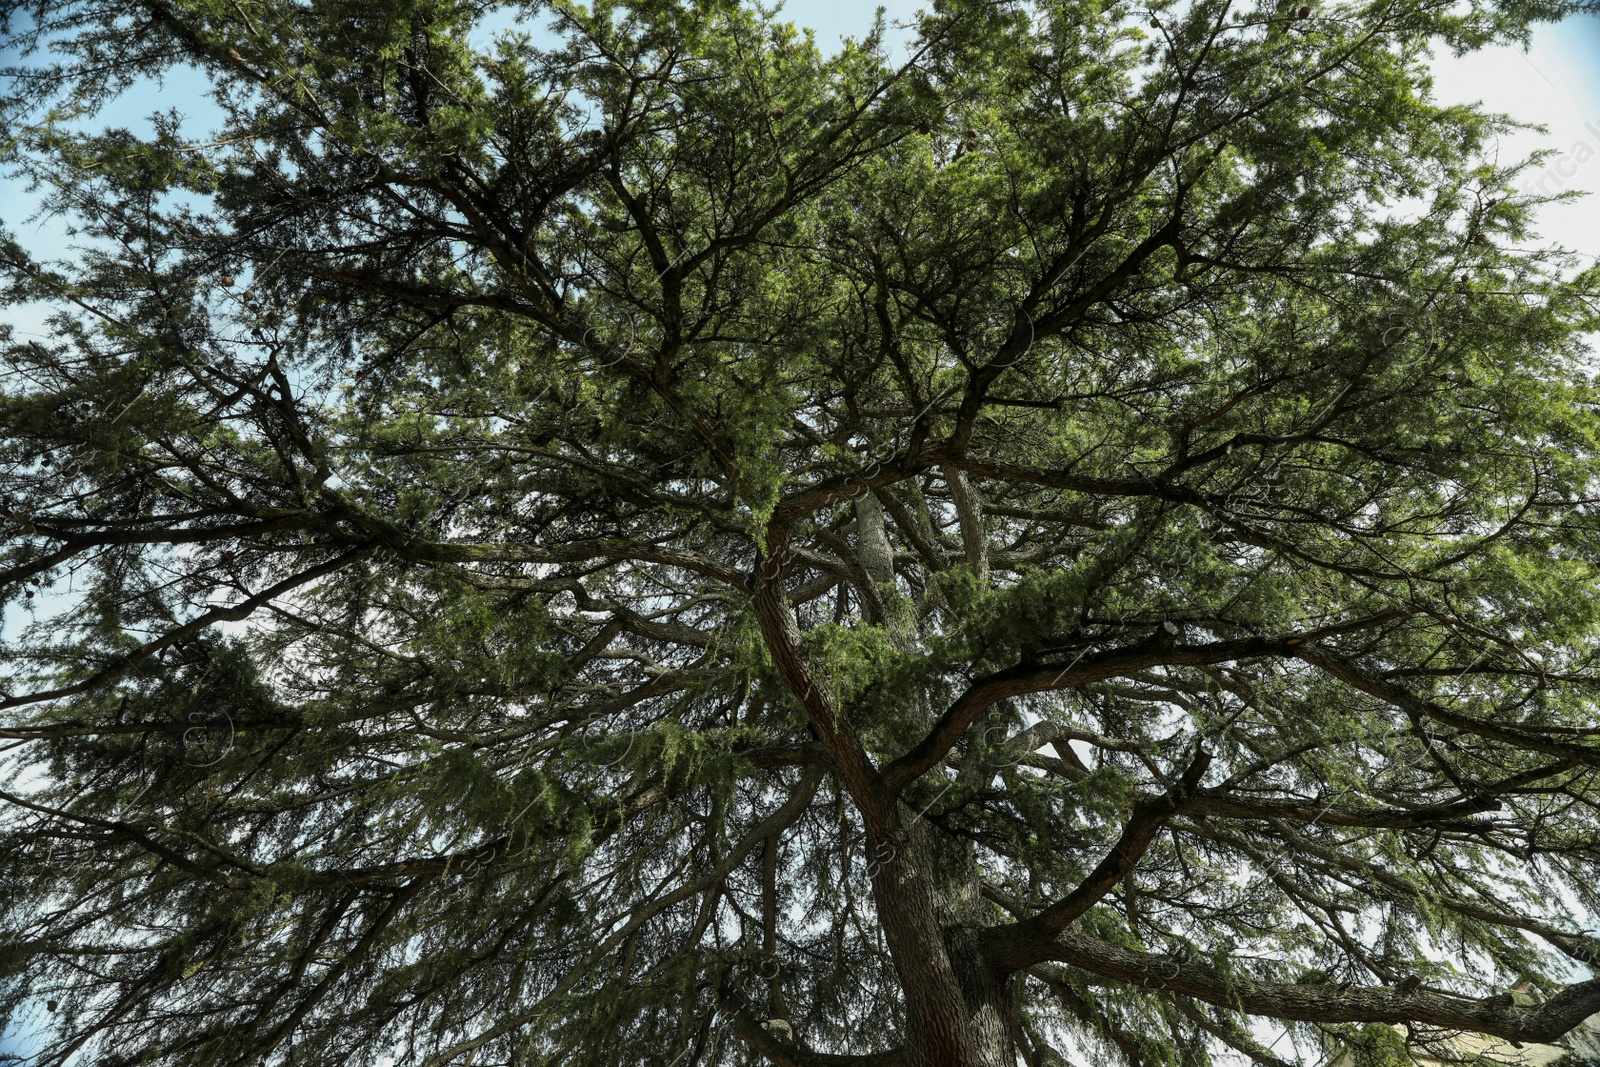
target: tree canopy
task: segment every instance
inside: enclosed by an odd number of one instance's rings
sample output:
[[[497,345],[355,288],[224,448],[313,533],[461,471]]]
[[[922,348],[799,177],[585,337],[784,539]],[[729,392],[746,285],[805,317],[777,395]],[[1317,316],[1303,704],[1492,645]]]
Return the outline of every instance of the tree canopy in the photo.
[[[35,1012],[44,1063],[982,1067],[1314,1062],[1335,1042],[1378,1065],[1462,1031],[1551,1042],[1600,1008],[1600,811],[1596,573],[1600,563],[1600,432],[1587,347],[1600,276],[1536,239],[1537,203],[1494,149],[1510,120],[1430,97],[1428,53],[1518,41],[1564,8],[1536,1],[938,0],[891,50],[886,27],[831,51],[771,11],[721,0],[502,4],[481,0],[5,0],[0,154],[71,237],[60,249],[0,234],[0,293],[13,310],[47,309],[46,330],[1,326],[0,1016]],[[163,78],[208,85],[203,132],[177,108],[136,129],[107,128],[100,109]]]

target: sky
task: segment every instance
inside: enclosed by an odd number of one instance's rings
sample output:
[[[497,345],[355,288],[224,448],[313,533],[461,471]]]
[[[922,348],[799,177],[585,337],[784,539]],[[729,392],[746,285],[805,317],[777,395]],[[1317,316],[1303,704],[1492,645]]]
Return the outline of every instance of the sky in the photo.
[[[1500,161],[1508,162],[1543,148],[1559,150],[1535,173],[1526,174],[1521,187],[1552,193],[1575,190],[1600,191],[1600,15],[1592,14],[1537,28],[1530,50],[1507,48],[1477,53],[1458,59],[1445,54],[1434,62],[1435,96],[1443,101],[1483,101],[1489,109],[1547,127],[1548,133],[1520,132],[1501,140]],[[1539,215],[1541,237],[1593,258],[1600,255],[1600,199],[1592,196],[1572,203],[1545,206]]]
[[[1559,151],[1525,179],[1524,191],[1600,191],[1600,13],[1537,28],[1529,51],[1505,47],[1458,59],[1442,53],[1434,62],[1434,95],[1442,102],[1483,102],[1488,109],[1546,127],[1546,132],[1522,131],[1503,140],[1498,149],[1503,163],[1544,148]],[[843,36],[863,34],[872,22],[873,8],[851,0],[788,0],[782,17],[815,30],[819,46],[832,50]],[[1600,258],[1600,198],[1591,197],[1572,203],[1545,206],[1540,216],[1540,243],[1557,243],[1592,258]],[[23,223],[33,204],[19,183],[0,180],[0,224],[15,231],[22,242],[41,250],[60,247],[64,237],[59,226],[50,222]],[[106,117],[113,124],[135,126],[149,112],[195,101],[184,92],[194,88],[178,78],[162,93],[149,93],[119,102]],[[914,0],[896,0],[884,6],[890,21],[908,19],[922,4]],[[26,1054],[26,1041],[15,1034],[0,1036],[0,1056]],[[24,313],[10,319],[19,331],[34,332],[43,328],[37,316]]]

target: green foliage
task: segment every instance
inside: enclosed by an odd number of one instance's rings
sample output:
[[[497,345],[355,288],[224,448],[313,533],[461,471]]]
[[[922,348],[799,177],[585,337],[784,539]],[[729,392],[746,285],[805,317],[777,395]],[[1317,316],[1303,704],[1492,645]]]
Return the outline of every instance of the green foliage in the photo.
[[[1414,1061],[1402,1035],[1394,1027],[1377,1024],[1364,1024],[1357,1026],[1339,1027],[1338,1031],[1350,1053],[1352,1064],[1356,1067],[1409,1067]]]
[[[1312,1058],[1332,1039],[1365,1064],[1406,1062],[1390,1009],[1359,1025],[1336,996],[1422,982],[1461,1012],[1514,980],[1567,983],[1600,905],[1594,772],[1600,452],[1589,335],[1600,272],[1534,241],[1541,198],[1516,192],[1527,162],[1496,161],[1509,120],[1430,97],[1426,52],[1515,42],[1566,7],[1547,1],[1128,6],[1094,0],[932,4],[893,64],[885,25],[834,52],[765,9],[718,0],[574,3],[0,0],[15,67],[0,90],[0,157],[71,239],[49,250],[0,232],[0,302],[45,310],[45,330],[0,325],[0,609],[0,1024],[47,1002],[41,1062],[169,1063],[848,1064],[996,1067],[1075,1056],[1136,1065]],[[101,129],[104,105],[185,68],[209,87],[206,117]],[[1005,940],[1064,900],[1078,941]],[[1293,1049],[1256,1043],[1251,1013],[1295,1025]]]

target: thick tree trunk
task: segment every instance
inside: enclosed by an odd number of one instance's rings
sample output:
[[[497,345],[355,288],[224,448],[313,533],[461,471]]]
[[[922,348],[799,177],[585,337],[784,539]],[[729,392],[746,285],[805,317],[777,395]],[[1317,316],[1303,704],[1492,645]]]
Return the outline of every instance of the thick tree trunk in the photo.
[[[940,891],[944,882],[930,853],[930,833],[914,820],[904,827],[897,842],[880,844],[869,859],[876,908],[905,995],[907,1063],[915,1067],[1015,1067],[1017,1060],[1010,1022],[1011,1011],[1007,982],[982,956],[975,926],[942,924],[940,917],[967,912],[965,901],[952,901]]]
[[[756,576],[755,609],[775,665],[805,709],[817,737],[834,760],[834,768],[861,813],[867,832],[867,866],[879,922],[903,991],[905,1016],[905,1061],[909,1067],[1016,1067],[1016,1056],[1004,978],[985,962],[979,947],[975,921],[978,904],[976,860],[970,849],[936,853],[930,828],[888,790],[845,712],[814,681],[794,615],[784,600],[777,561],[783,558],[786,541],[781,530],[773,530]],[[895,591],[881,504],[869,494],[857,501],[858,537],[862,567],[891,607],[884,621],[901,642],[915,641],[915,620],[900,617],[894,609],[904,602]],[[913,699],[910,714],[926,717],[926,710]]]
[[[933,835],[917,814],[904,823],[899,844],[880,845],[869,861],[873,866],[875,898],[907,999],[908,1062],[915,1067],[1016,1067],[1004,981],[982,959],[973,925],[979,904],[976,858],[971,848],[936,849]],[[897,648],[908,651],[916,648],[916,619],[910,603],[897,589],[883,503],[869,491],[856,500],[858,559],[871,584],[884,624]],[[925,728],[933,718],[919,695],[913,694],[907,712]],[[969,490],[968,511],[977,507]]]
[[[1017,1067],[1017,1054],[1013,1025],[1010,981],[990,965],[980,951],[977,927],[960,926],[945,930],[946,940],[967,1005],[969,1037],[972,1043],[974,1067]]]

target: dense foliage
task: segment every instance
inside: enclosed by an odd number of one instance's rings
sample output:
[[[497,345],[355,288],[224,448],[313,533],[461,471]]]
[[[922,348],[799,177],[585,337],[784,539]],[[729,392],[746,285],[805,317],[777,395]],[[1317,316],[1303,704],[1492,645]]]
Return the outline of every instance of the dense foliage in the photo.
[[[972,1067],[1316,1061],[1336,1041],[1378,1064],[1461,1030],[1552,1041],[1598,1008],[1600,745],[1596,740],[1600,432],[1583,343],[1599,279],[1539,243],[1517,165],[1494,156],[1502,119],[1430,100],[1427,53],[1519,39],[1557,7],[1430,0],[935,3],[894,62],[881,34],[831,53],[770,13],[718,1],[500,5],[481,0],[6,0],[0,151],[73,236],[57,250],[2,237],[0,291],[18,314],[48,309],[48,334],[6,326],[0,340],[0,579],[3,583],[0,1012],[36,1011],[47,1064],[591,1064]],[[210,85],[204,130],[174,111],[137,130],[104,128],[97,109],[165,74]]]

